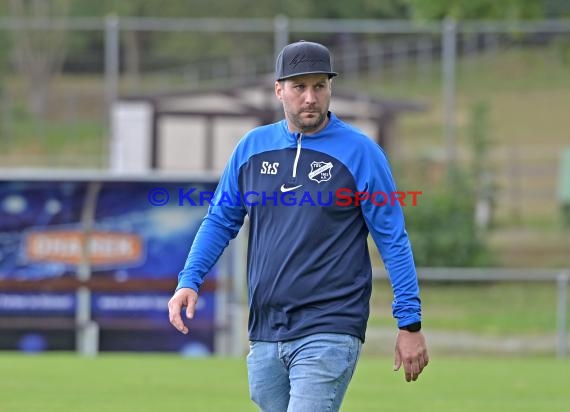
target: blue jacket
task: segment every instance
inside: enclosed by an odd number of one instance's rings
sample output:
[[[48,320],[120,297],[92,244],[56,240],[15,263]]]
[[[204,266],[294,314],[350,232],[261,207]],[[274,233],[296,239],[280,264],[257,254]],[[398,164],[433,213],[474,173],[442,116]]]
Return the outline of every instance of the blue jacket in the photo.
[[[380,147],[363,133],[329,113],[330,119],[325,128],[312,136],[288,132],[286,120],[256,128],[245,135],[236,147],[224,171],[208,211],[197,233],[183,270],[179,274],[178,289],[188,287],[198,291],[204,277],[216,262],[231,239],[236,236],[247,214],[250,219],[248,262],[249,340],[276,341],[289,340],[320,332],[353,334],[364,341],[371,293],[371,265],[367,243],[369,232],[380,252],[392,284],[394,295],[392,308],[399,327],[421,320],[421,305],[414,261],[399,202],[390,202],[390,196],[396,189],[386,155]],[[373,201],[356,191],[374,194]]]

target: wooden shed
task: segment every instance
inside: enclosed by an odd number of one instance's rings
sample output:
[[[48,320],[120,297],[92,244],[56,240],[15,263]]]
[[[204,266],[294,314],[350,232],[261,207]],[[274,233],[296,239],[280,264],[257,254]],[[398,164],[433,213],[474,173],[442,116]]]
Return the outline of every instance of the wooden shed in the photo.
[[[276,121],[283,118],[281,103],[275,98],[272,82],[249,84],[217,90],[198,90],[140,96],[124,96],[113,106],[112,129],[111,169],[118,172],[181,171],[220,173],[239,139],[251,128]],[[389,152],[395,135],[395,129],[398,117],[404,114],[423,111],[427,108],[419,102],[383,100],[361,93],[349,92],[333,88],[332,111],[339,117],[356,125]]]

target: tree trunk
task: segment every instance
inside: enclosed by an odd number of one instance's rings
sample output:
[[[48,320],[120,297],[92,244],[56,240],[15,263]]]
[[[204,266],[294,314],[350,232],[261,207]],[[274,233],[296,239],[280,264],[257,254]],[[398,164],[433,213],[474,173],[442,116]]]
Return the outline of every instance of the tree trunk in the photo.
[[[14,62],[18,70],[25,79],[27,86],[28,100],[28,108],[32,114],[41,118],[45,117],[47,108],[51,81],[55,75],[61,72],[65,56],[65,43],[67,32],[63,27],[54,26],[49,30],[41,30],[23,25],[12,32],[14,45],[13,54]],[[24,18],[47,21],[53,16],[63,17],[69,14],[70,0],[56,0],[49,2],[42,0],[10,0],[11,17]]]

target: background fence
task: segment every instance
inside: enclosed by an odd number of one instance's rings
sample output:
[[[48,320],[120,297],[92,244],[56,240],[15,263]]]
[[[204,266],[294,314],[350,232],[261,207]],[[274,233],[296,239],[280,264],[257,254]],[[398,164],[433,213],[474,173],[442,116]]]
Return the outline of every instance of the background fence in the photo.
[[[427,329],[428,336],[433,350],[448,353],[466,352],[471,353],[491,353],[514,354],[523,352],[532,353],[555,353],[559,357],[566,357],[569,347],[568,320],[568,297],[569,273],[565,271],[492,268],[417,268],[421,283],[430,285],[425,293],[428,299],[433,299],[434,289],[445,289],[445,284],[465,284],[472,289],[473,297],[483,305],[488,305],[488,313],[479,312],[477,316],[487,317],[482,322],[487,322],[487,326],[492,325],[500,318],[524,317],[533,299],[540,299],[535,287],[538,283],[549,290],[551,307],[540,308],[549,320],[551,333],[536,333],[530,325],[532,321],[520,330],[498,335],[483,333],[478,335],[459,330],[452,333],[437,328]],[[426,306],[426,318],[436,323],[443,321],[438,317],[444,316],[442,310],[446,305],[441,302],[432,301]],[[526,290],[525,303],[517,310],[519,303],[512,293],[512,284],[521,284]],[[497,305],[489,295],[491,290],[490,285],[498,285],[503,294],[503,302]],[[386,278],[386,272],[377,269],[374,274],[376,288],[382,287],[381,280]],[[462,305],[458,305],[455,309],[449,307],[445,310],[462,312]],[[384,339],[393,339],[391,329]],[[383,335],[374,332],[372,327],[372,335],[378,337]],[[507,314],[512,310],[513,316]],[[519,309],[523,311],[516,314]]]
[[[560,21],[520,23],[500,22],[472,22],[459,24],[453,21],[418,24],[407,21],[325,20],[291,19],[281,16],[274,19],[211,19],[87,18],[38,20],[0,19],[0,43],[4,45],[0,54],[0,161],[3,166],[30,166],[107,168],[110,143],[110,104],[120,96],[160,93],[240,84],[272,73],[276,51],[290,40],[306,38],[327,43],[334,52],[336,69],[342,74],[335,82],[338,88],[350,88],[392,100],[404,99],[425,102],[430,106],[427,113],[404,118],[398,128],[398,137],[391,147],[393,163],[416,181],[428,186],[425,170],[418,170],[419,165],[431,164],[428,178],[452,164],[464,164],[474,159],[470,139],[474,133],[489,141],[483,161],[487,162],[489,188],[496,191],[496,217],[509,222],[532,221],[538,224],[557,224],[551,217],[558,214],[557,181],[561,148],[568,144],[565,109],[570,103],[570,87],[567,74],[570,63],[570,22]]]
[[[570,240],[568,232],[561,228],[559,189],[560,153],[570,144],[568,112],[570,98],[570,21],[515,22],[431,22],[423,24],[401,21],[289,19],[280,15],[274,19],[220,19],[80,18],[36,20],[0,19],[0,166],[11,168],[31,167],[107,169],[109,162],[111,104],[122,96],[161,94],[241,85],[257,79],[271,83],[275,53],[289,41],[301,39],[321,41],[333,50],[335,68],[342,75],[335,79],[335,88],[357,90],[364,95],[397,102],[403,100],[425,103],[428,111],[400,117],[394,140],[390,142],[390,156],[398,182],[427,192],[443,181],[452,165],[476,172],[488,201],[478,212],[498,229],[490,234],[492,248],[502,251],[502,264],[518,268],[515,277],[495,269],[473,273],[456,270],[423,271],[427,283],[438,282],[438,291],[445,290],[446,282],[457,284],[466,280],[480,304],[488,299],[494,284],[525,282],[524,292],[499,290],[523,308],[543,296],[545,304],[534,311],[542,314],[558,299],[558,309],[528,328],[529,333],[548,336],[547,346],[561,355],[567,348],[564,317],[566,301],[564,269],[532,269],[528,268],[569,268]],[[387,296],[378,296],[383,311],[370,330],[387,325]],[[541,282],[553,286],[557,278],[559,288],[544,290],[536,286]],[[452,313],[461,302],[456,301],[440,310]],[[484,280],[486,289],[477,295],[479,282]],[[446,272],[443,279],[429,274]],[[483,319],[473,325],[482,329]]]

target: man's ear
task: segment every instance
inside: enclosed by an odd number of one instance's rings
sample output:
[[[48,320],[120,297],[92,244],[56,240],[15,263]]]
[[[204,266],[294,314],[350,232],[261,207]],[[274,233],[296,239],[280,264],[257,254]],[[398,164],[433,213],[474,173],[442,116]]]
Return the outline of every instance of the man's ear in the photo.
[[[280,100],[282,100],[282,92],[283,90],[281,82],[277,81],[275,83],[275,93],[276,97]]]

